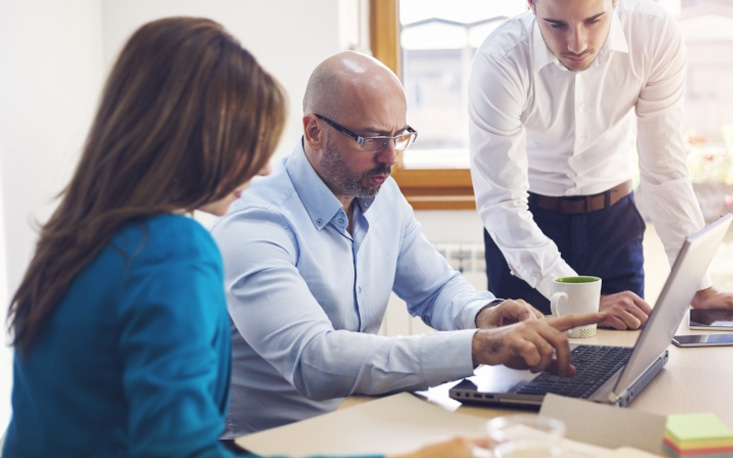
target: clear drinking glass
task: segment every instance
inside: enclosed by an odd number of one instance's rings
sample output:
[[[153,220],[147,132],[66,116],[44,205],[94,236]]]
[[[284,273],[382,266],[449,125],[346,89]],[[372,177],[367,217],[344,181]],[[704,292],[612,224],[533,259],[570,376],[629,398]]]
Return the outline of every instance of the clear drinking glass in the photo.
[[[486,431],[491,444],[493,456],[497,458],[556,458],[561,456],[562,452],[561,442],[566,430],[565,424],[558,419],[536,414],[518,414],[498,417],[487,422]]]

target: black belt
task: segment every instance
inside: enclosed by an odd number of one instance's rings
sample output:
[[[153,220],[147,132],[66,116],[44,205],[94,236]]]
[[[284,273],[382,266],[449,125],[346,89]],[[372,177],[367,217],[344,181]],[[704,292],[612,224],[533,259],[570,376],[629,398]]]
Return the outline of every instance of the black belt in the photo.
[[[624,197],[631,193],[632,189],[632,182],[630,180],[599,194],[584,196],[569,196],[559,197],[545,196],[529,192],[529,204],[538,208],[556,211],[562,214],[584,214],[603,209],[611,206],[615,204]]]

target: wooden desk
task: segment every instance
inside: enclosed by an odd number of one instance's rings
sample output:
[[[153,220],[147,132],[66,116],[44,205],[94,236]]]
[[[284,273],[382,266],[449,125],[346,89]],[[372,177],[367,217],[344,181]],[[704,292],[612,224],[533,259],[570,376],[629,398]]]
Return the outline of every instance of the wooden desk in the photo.
[[[431,402],[439,404],[455,403],[455,413],[423,401],[416,402],[413,398],[406,399],[403,395],[378,398],[362,396],[351,396],[339,411],[293,424],[258,433],[238,439],[238,443],[259,453],[280,453],[276,446],[273,450],[273,443],[303,440],[301,435],[315,435],[328,430],[326,438],[315,438],[325,447],[320,450],[317,443],[314,449],[324,453],[333,452],[329,447],[335,442],[379,435],[386,441],[388,435],[404,437],[405,447],[413,449],[420,436],[415,434],[414,416],[403,415],[402,409],[419,409],[421,427],[428,416],[430,431],[455,435],[456,423],[461,425],[459,430],[465,434],[474,434],[481,429],[485,419],[518,411],[470,406],[460,406],[448,398],[448,387],[443,388],[437,387],[430,390]],[[713,412],[729,427],[733,427],[733,353],[733,347],[689,348],[679,348],[669,345],[670,358],[664,369],[633,402],[628,408],[661,415]],[[621,331],[599,330],[595,337],[577,340],[585,344],[597,344],[631,346],[638,336],[639,331]],[[700,333],[688,330],[686,317],[678,330],[679,334]],[[360,415],[349,415],[350,407],[360,405]],[[467,418],[481,417],[481,422],[471,421]]]

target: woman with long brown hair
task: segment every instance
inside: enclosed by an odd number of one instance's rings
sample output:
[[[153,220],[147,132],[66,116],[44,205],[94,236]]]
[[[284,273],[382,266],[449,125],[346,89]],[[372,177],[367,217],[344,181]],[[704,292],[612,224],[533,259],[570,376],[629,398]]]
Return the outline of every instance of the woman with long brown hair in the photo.
[[[220,25],[207,19],[169,18],[148,23],[135,32],[122,51],[108,79],[81,158],[54,214],[42,228],[34,256],[9,308],[9,325],[16,351],[14,364],[13,413],[2,456],[197,456],[225,454],[219,442],[228,397],[230,341],[220,255],[208,232],[188,215],[197,209],[221,216],[254,175],[265,172],[285,122],[287,96],[277,81]]]

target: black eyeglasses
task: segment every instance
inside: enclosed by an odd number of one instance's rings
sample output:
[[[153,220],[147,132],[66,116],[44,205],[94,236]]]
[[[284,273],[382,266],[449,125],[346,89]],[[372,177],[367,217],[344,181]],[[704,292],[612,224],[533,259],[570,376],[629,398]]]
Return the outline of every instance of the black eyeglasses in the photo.
[[[409,147],[416,139],[418,132],[408,125],[406,129],[407,132],[397,136],[392,137],[388,136],[379,136],[363,137],[351,131],[323,116],[316,114],[314,115],[322,120],[339,132],[357,142],[364,151],[376,154],[384,150],[390,141],[393,141],[397,151],[402,151]]]

